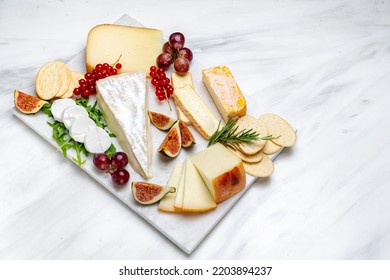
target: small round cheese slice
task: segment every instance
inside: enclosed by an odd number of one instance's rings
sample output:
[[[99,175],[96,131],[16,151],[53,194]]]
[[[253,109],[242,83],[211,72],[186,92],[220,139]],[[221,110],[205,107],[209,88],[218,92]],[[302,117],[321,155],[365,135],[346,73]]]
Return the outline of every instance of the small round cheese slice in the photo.
[[[95,127],[88,132],[84,140],[84,145],[88,152],[95,154],[99,153],[103,153],[109,148],[111,144],[111,140],[110,137],[107,132],[103,129],[99,127]]]
[[[85,138],[88,133],[90,130],[95,128],[96,126],[95,122],[92,119],[88,118],[79,118],[75,120],[74,121],[69,130],[70,136],[76,141],[82,143],[84,143]]]
[[[69,98],[65,98],[63,99],[58,99],[53,102],[51,107],[51,111],[54,119],[58,121],[63,122],[63,114],[64,110],[71,106],[75,106],[76,105],[74,100]]]
[[[62,118],[63,120],[63,122],[66,128],[70,129],[70,126],[71,128],[73,122],[77,119],[84,118],[89,118],[87,111],[83,107],[78,105],[73,105],[75,106],[70,106],[64,110]]]

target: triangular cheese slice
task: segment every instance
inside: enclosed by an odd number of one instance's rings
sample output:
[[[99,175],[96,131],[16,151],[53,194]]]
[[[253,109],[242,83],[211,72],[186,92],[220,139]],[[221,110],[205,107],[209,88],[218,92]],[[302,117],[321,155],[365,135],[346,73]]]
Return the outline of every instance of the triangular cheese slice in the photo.
[[[182,209],[186,212],[203,212],[208,211],[213,209],[217,206],[207,187],[204,183],[201,177],[190,159],[186,159],[185,164],[186,173],[185,174],[185,188],[183,200],[183,205]]]
[[[147,112],[146,77],[144,72],[132,72],[108,77],[96,82],[98,104],[103,112],[104,118],[109,128],[116,136],[120,145],[129,158],[129,162],[133,169],[145,178],[152,178],[151,166],[152,158],[152,149],[150,133],[150,123]]]
[[[172,187],[176,188],[176,192],[174,193],[169,193],[167,194],[160,200],[158,208],[160,211],[169,212],[181,212],[176,208],[174,206],[177,194],[179,190],[179,185],[182,172],[183,168],[183,164],[182,162],[178,162],[175,167],[167,184],[168,187]]]
[[[180,178],[176,194],[175,202],[174,203],[174,207],[177,209],[182,209],[183,207],[183,203],[185,187],[186,170],[186,166],[184,162],[182,169]]]

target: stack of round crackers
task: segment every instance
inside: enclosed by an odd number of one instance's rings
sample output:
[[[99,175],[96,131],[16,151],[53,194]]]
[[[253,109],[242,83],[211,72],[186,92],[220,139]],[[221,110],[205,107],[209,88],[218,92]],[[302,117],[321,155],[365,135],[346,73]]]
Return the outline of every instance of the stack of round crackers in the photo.
[[[72,96],[74,88],[79,87],[78,80],[84,78],[84,74],[80,72],[71,71],[66,64],[60,61],[53,61],[48,63],[47,63],[40,68],[36,77],[36,92],[39,97],[44,100],[49,100],[55,98],[68,98]]]
[[[270,136],[276,138],[271,140],[259,140],[249,144],[243,143],[236,145],[236,150],[231,149],[232,152],[242,159],[246,173],[258,177],[268,177],[274,172],[274,165],[272,160],[267,156],[276,153],[283,147],[290,147],[294,145],[296,141],[296,136],[295,129],[286,121],[280,117],[274,114],[265,114],[257,118],[250,116],[244,116],[238,119],[236,124],[238,127],[238,131],[251,129],[259,134],[259,138]]]

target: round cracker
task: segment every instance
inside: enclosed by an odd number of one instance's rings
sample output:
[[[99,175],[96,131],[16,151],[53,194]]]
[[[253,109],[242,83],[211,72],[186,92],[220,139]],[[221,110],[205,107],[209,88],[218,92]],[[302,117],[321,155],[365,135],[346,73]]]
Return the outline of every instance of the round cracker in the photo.
[[[71,72],[70,70],[65,63],[59,62],[58,61],[59,66],[58,67],[58,71],[61,78],[61,86],[56,95],[56,97],[60,97],[65,94],[66,94],[70,85],[72,76],[71,77]]]
[[[241,152],[242,151],[230,149],[230,151],[231,151],[243,161],[250,163],[255,163],[261,161],[262,157],[263,157],[263,153],[259,152],[253,155],[248,155]]]
[[[247,130],[251,129],[259,133],[259,136],[262,137],[267,136],[268,130],[266,125],[261,121],[251,116],[247,115],[238,119],[236,124],[238,128],[237,132],[241,131],[245,129]],[[253,155],[259,152],[264,146],[266,142],[265,140],[258,140],[251,143],[241,143],[237,146],[240,151],[248,155]]]
[[[61,78],[58,71],[59,64],[55,62],[49,62],[44,65],[40,68],[36,77],[35,87],[37,95],[42,99],[47,100],[51,99],[55,97],[61,86]]]
[[[274,169],[274,165],[267,155],[263,154],[262,160],[256,163],[251,163],[243,162],[244,168],[246,172],[247,173],[253,176],[258,177],[268,177],[273,174]]]
[[[69,98],[73,96],[73,92],[75,88],[79,87],[79,82],[77,82],[81,79],[84,79],[84,73],[76,71],[71,71],[71,80],[70,85],[67,91],[64,95],[60,96],[60,98]]]
[[[265,145],[262,150],[263,153],[268,155],[273,154],[279,151],[282,147],[269,140],[267,140]]]
[[[268,128],[268,133],[273,136],[279,138],[270,140],[276,144],[283,147],[290,147],[294,145],[296,141],[296,134],[294,128],[286,121],[280,117],[274,114],[264,114],[258,119],[264,122]]]

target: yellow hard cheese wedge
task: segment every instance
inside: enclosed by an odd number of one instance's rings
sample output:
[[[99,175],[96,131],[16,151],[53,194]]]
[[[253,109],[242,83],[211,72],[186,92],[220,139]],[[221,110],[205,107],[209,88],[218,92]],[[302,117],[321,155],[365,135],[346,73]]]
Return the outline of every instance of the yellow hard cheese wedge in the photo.
[[[241,91],[232,74],[227,66],[218,66],[208,69],[204,69],[202,72],[203,76],[202,80],[218,109],[221,115],[225,122],[226,122],[231,118],[237,119],[242,116],[246,115],[246,101]]]
[[[186,159],[185,163],[186,167],[185,178],[185,186],[183,198],[183,205],[182,210],[185,212],[204,212],[209,211],[217,207],[216,203],[210,193],[196,169],[190,159]]]
[[[218,128],[219,121],[210,110],[204,102],[196,92],[192,86],[187,84],[182,87],[178,87],[174,89],[174,100],[176,104],[183,112],[190,121],[195,128],[205,139],[209,139]]]
[[[243,163],[238,157],[229,151],[226,147],[219,143],[217,143],[191,157],[191,159],[202,178],[208,188],[216,203],[220,203],[231,197],[241,191],[245,187],[246,181],[246,175]]]
[[[110,24],[104,24],[93,27],[88,34],[86,49],[86,63],[87,71],[91,72],[97,64],[102,63],[114,64],[121,55],[120,62],[122,65],[120,72],[125,73],[135,71],[144,71],[148,76],[150,66],[155,65],[157,56],[161,53],[162,39],[162,32],[155,29],[142,28]]]
[[[185,86],[187,84],[193,86],[193,82],[191,73],[189,72],[188,72],[184,75],[178,75],[177,73],[173,72],[171,76],[172,85],[174,88],[179,87],[177,88]],[[186,125],[190,125],[191,124],[190,120],[189,120],[178,106],[176,106],[177,114],[179,119],[183,121]]]

